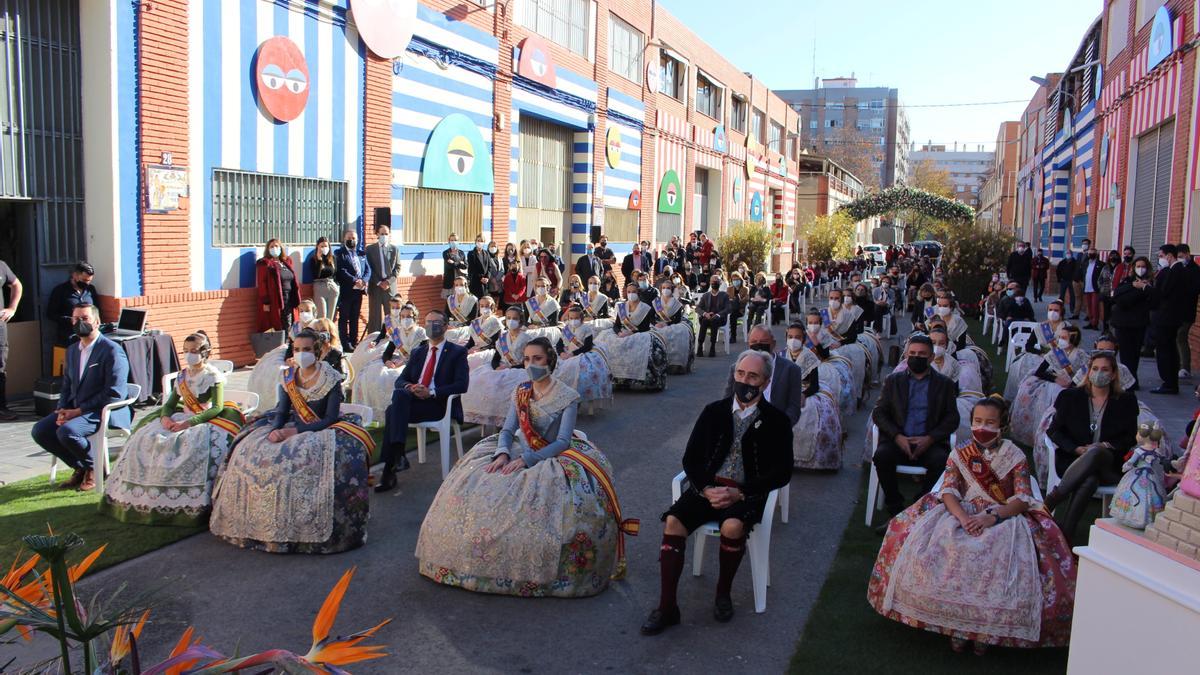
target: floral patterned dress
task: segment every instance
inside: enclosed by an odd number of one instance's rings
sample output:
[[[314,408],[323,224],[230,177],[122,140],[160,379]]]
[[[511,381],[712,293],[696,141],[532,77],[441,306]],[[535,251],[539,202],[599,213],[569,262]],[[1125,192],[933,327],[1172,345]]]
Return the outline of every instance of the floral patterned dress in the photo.
[[[612,402],[612,378],[604,351],[595,347],[582,353],[576,353],[589,339],[594,341],[594,328],[585,322],[577,328],[572,328],[568,323],[561,326],[561,342],[563,351],[553,376],[580,394],[582,404],[590,403],[601,408],[607,407]]]
[[[831,387],[820,375],[821,360],[811,349],[803,348],[796,355],[785,349],[780,354],[800,367],[804,378],[808,378],[816,369],[818,381],[819,393],[805,400],[800,419],[793,428],[793,467],[802,469],[829,470],[841,469],[843,459],[843,427],[835,393]]]
[[[654,317],[652,308],[647,303],[638,302],[635,308],[628,303],[622,302],[617,305],[615,322],[612,330],[601,331],[596,338],[597,345],[605,351],[616,387],[638,390],[659,391],[665,388],[668,360],[666,345],[662,337],[652,330]],[[629,335],[621,336],[619,330],[629,331]]]
[[[996,449],[981,449],[969,440],[950,454],[939,493],[930,493],[891,520],[868,584],[868,602],[884,617],[918,628],[981,643],[1011,647],[1055,647],[1069,644],[1077,565],[1058,526],[1032,494],[1029,470],[1023,453],[1012,443],[1004,440]],[[978,537],[968,534],[940,500],[948,493],[957,496],[967,514],[975,515],[1018,498],[1031,506],[1025,513],[984,530]]]
[[[610,486],[611,464],[594,445],[575,434],[565,452],[508,475],[484,471],[498,450],[499,433],[483,439],[458,462],[442,484],[422,524],[416,549],[420,573],[436,582],[473,591],[529,597],[582,597],[603,592],[619,566],[620,510],[605,486]],[[540,400],[522,399],[521,392],[531,386],[525,383],[512,392],[504,429],[514,435],[513,456],[539,447],[569,407],[578,405],[578,393],[559,381]],[[532,433],[526,434],[519,420],[522,405]]]

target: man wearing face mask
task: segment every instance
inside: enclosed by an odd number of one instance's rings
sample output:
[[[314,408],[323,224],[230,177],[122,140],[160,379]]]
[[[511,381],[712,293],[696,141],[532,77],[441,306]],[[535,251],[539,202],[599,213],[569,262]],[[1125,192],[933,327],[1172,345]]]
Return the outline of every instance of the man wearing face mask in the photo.
[[[73,311],[75,307],[83,304],[96,305],[99,299],[98,291],[92,284],[95,269],[86,261],[79,261],[73,267],[68,279],[54,288],[50,294],[46,312],[46,316],[55,322],[55,346],[67,347],[74,332]]]
[[[390,227],[377,223],[374,229],[378,241],[366,246],[366,256],[370,264],[368,327],[369,333],[380,330],[383,318],[388,311],[389,301],[396,292],[396,281],[400,271],[398,247],[390,242]]]
[[[791,474],[792,429],[787,416],[766,400],[762,393],[772,377],[774,359],[770,353],[750,350],[738,356],[734,370],[733,395],[704,407],[693,428],[681,463],[687,475],[687,487],[664,515],[663,535],[659,557],[661,580],[659,603],[639,629],[643,635],[652,636],[680,623],[680,612],[675,591],[684,566],[687,537],[698,527],[713,520],[719,523],[721,537],[714,617],[718,622],[729,622],[734,613],[730,597],[732,583],[746,551],[746,539],[754,525],[761,521],[769,493],[788,484]]]
[[[697,305],[698,321],[700,330],[697,342],[696,356],[703,356],[703,346],[706,336],[710,336],[709,357],[715,357],[715,345],[719,328],[726,325],[730,311],[730,300],[728,294],[720,292],[720,286],[721,280],[719,276],[713,275],[710,280],[708,291],[701,296]]]
[[[1016,282],[1022,290],[1027,288],[1032,272],[1032,256],[1025,242],[1018,242],[1014,250],[1010,255],[1007,262],[1006,269],[1009,280]]]
[[[442,252],[443,266],[441,299],[446,300],[453,292],[453,280],[460,276],[466,276],[468,272],[468,266],[466,257],[463,251],[459,250],[458,239],[456,233],[450,233],[448,240],[448,248]]]
[[[626,280],[631,280],[633,271],[649,272],[651,269],[651,261],[649,255],[643,253],[640,244],[635,244],[631,254],[626,255],[622,262],[621,269]]]
[[[1005,295],[997,305],[997,316],[1003,324],[1005,329],[1002,334],[1002,345],[1007,343],[1008,327],[1013,321],[1035,321],[1035,313],[1032,305],[1025,296],[1025,287],[1014,281],[1010,281],[1007,285]]]
[[[594,246],[589,242],[586,246],[586,253],[576,261],[575,268],[575,273],[582,280],[586,280],[594,276],[598,278],[603,275],[599,259],[596,255]]]
[[[32,430],[32,438],[40,446],[74,469],[74,475],[62,487],[87,491],[95,487],[89,437],[97,431],[103,406],[126,398],[129,369],[127,358],[121,347],[99,333],[100,315],[97,306],[80,304],[72,310],[71,321],[78,341],[68,347],[61,383],[61,392],[57,411],[36,423]],[[111,412],[109,423],[110,428],[130,428],[131,412],[127,407]]]
[[[375,492],[388,492],[396,487],[395,471],[409,469],[409,463],[405,455],[409,424],[441,419],[445,415],[447,399],[453,395],[462,395],[468,390],[469,372],[466,348],[444,340],[447,327],[446,317],[440,310],[426,313],[424,329],[429,340],[413,350],[400,376],[396,381],[391,404],[387,407],[384,443],[381,456],[385,466]],[[463,416],[460,398],[453,402],[452,417],[461,424]]]
[[[342,233],[342,245],[335,253],[335,258],[339,287],[338,310],[338,329],[340,342],[347,351],[353,351],[359,339],[359,324],[362,302],[368,288],[368,281],[371,277],[371,266],[359,245],[359,240],[355,229],[349,228]]]
[[[896,465],[923,466],[927,471],[923,479],[922,493],[929,492],[945,467],[950,450],[949,439],[959,425],[959,415],[957,407],[958,385],[930,367],[934,346],[928,336],[917,333],[910,338],[906,350],[906,369],[889,374],[883,384],[879,398],[872,413],[872,420],[878,429],[878,445],[873,459],[889,516],[898,515],[904,506],[897,479]],[[886,532],[886,525],[879,532]]]
[[[751,328],[747,337],[749,349],[773,355],[772,375],[762,388],[762,396],[776,408],[786,414],[793,427],[799,421],[804,404],[804,377],[800,367],[777,351],[775,337],[768,326],[760,324]],[[726,398],[733,396],[736,366],[731,366],[729,377],[726,384],[725,393]]]
[[[1043,249],[1039,248],[1036,255],[1031,262],[1031,279],[1033,287],[1034,302],[1038,303],[1042,302],[1050,261],[1044,254]]]
[[[478,234],[475,239],[473,250],[468,255],[468,270],[467,274],[468,288],[471,294],[477,298],[481,298],[488,293],[492,281],[500,275],[498,263],[493,254],[489,252],[482,234]]]
[[[1173,395],[1178,393],[1179,355],[1176,344],[1177,334],[1188,310],[1185,306],[1188,298],[1184,273],[1177,260],[1178,248],[1172,244],[1165,244],[1159,248],[1158,263],[1160,268],[1155,279],[1151,296],[1153,309],[1151,316],[1151,325],[1155,338],[1155,349],[1158,372],[1163,384],[1150,393]],[[1196,298],[1191,297],[1193,304]]]

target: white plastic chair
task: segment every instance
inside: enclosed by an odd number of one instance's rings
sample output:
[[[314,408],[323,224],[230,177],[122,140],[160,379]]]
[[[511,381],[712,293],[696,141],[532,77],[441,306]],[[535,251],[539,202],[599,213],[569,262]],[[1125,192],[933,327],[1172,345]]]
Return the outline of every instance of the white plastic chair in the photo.
[[[104,494],[104,478],[112,466],[108,444],[108,438],[110,434],[117,438],[128,439],[132,433],[129,428],[119,428],[109,429],[108,424],[113,411],[132,405],[139,399],[141,391],[140,385],[134,384],[128,384],[126,398],[120,401],[112,402],[101,409],[99,424],[97,431],[88,438],[92,456],[92,463],[97,493]],[[57,456],[52,456],[50,471],[50,484],[55,484],[58,460]],[[104,471],[95,470],[102,466]]]
[[[1015,360],[1026,352],[1026,341],[1028,336],[1032,336],[1038,327],[1038,323],[1025,321],[1015,321],[1009,325],[1008,329],[1005,368],[1006,372],[1008,371]],[[1018,343],[1018,336],[1024,336]]]
[[[746,543],[750,559],[753,591],[756,613],[764,613],[766,608],[766,591],[770,583],[769,552],[771,531],[776,505],[783,507],[782,522],[787,523],[789,485],[769,492],[761,522],[751,530]],[[702,571],[704,544],[709,536],[720,537],[720,524],[714,521],[705,524],[694,531],[693,576],[700,576]],[[687,474],[681,471],[672,481],[672,491],[673,501],[677,501],[682,494],[682,486]]]
[[[423,464],[426,460],[426,449],[425,430],[431,430],[438,433],[441,459],[442,479],[446,477],[451,467],[450,460],[450,448],[451,432],[453,432],[458,458],[461,459],[463,455],[462,434],[461,425],[452,417],[453,403],[459,398],[458,394],[447,396],[445,414],[440,420],[410,423],[409,428],[415,428],[417,432],[418,462]]]
[[[224,391],[224,397],[226,402],[233,402],[239,407],[244,417],[249,417],[257,410],[261,400],[258,393],[248,391],[233,389],[228,389]]]
[[[882,505],[883,496],[879,484],[879,478],[873,460],[874,455],[878,447],[879,437],[878,427],[872,423],[870,429],[871,455],[870,472],[868,486],[865,523],[868,527],[872,525],[874,514]],[[925,467],[897,464],[897,475],[924,476],[929,472]],[[949,442],[952,450],[956,447],[956,434],[951,434]]]
[[[360,426],[364,427],[372,423],[373,419],[373,410],[368,406],[360,404],[348,403],[341,403],[339,411],[342,415],[349,414],[357,414],[360,418]]]
[[[718,335],[722,340],[722,342],[726,355],[730,354],[730,341],[729,318],[727,318],[726,323],[718,328],[717,327]]]
[[[208,363],[214,367],[220,372],[224,374],[228,374],[232,373],[234,369],[234,365],[231,360],[219,359],[209,359]]]
[[[1056,445],[1052,443],[1047,434],[1042,434],[1042,440],[1048,451],[1047,468],[1047,492],[1054,490],[1061,481],[1060,477],[1057,473],[1056,460]],[[1116,485],[1097,487],[1093,497],[1101,500],[1101,517],[1107,517],[1111,499],[1115,495]]]
[[[985,303],[983,314],[982,331],[983,335],[992,336],[994,332],[991,328],[996,316],[989,310]],[[992,337],[994,343],[994,336],[993,338]]]

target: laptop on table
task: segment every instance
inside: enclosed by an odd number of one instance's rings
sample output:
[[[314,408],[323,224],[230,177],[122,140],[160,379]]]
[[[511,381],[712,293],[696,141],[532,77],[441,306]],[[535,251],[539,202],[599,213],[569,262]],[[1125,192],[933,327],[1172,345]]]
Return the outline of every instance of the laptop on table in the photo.
[[[146,324],[148,313],[146,309],[123,308],[120,313],[116,328],[106,336],[110,339],[121,340],[143,336]]]

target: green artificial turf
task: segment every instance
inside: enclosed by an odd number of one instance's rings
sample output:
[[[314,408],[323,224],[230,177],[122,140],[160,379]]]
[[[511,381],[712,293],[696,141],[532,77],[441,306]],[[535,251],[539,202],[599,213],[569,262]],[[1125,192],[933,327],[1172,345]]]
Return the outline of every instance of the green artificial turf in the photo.
[[[967,319],[968,333],[971,340],[987,354],[992,364],[991,391],[984,393],[1003,392],[1007,382],[1007,372],[1004,368],[1005,353],[997,354],[997,346],[991,342],[990,335],[984,335],[981,321],[974,319]]]
[[[46,533],[49,527],[56,533],[74,533],[83,538],[85,544],[74,556],[80,558],[102,545],[108,546],[90,570],[94,572],[141,555],[205,530],[201,527],[150,526],[124,523],[100,514],[97,510],[99,497],[95,491],[84,493],[69,489],[59,489],[49,484],[48,477],[44,475],[0,486],[0,567],[7,569],[23,547],[21,539],[26,535]],[[65,481],[70,475],[69,471],[58,477]]]

